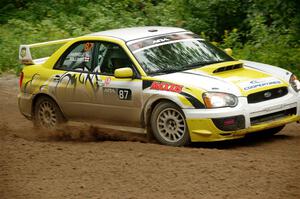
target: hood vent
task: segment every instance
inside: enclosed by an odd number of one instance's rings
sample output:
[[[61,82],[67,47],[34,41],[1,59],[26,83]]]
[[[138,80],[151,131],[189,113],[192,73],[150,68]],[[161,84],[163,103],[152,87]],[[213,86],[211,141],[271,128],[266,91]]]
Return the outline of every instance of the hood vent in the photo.
[[[224,66],[226,67],[221,67],[213,71],[213,73],[217,73],[231,70],[242,68],[244,66],[241,64],[234,64],[236,65]]]

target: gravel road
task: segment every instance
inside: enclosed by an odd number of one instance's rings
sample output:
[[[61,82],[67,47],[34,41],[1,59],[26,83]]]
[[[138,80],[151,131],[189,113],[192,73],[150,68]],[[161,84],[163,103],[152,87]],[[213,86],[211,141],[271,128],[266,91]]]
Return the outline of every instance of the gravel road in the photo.
[[[24,118],[18,111],[16,95],[18,91],[17,78],[10,74],[0,75],[0,199],[52,199],[68,198],[72,199],[121,198],[201,198],[257,198],[300,199],[300,124],[291,124],[286,126],[282,132],[272,137],[265,138],[261,137],[251,138],[230,142],[211,144],[195,144],[189,147],[179,148],[163,146],[147,140],[146,136],[127,133],[123,133],[106,130],[84,124],[74,126],[70,125],[63,130],[53,133],[40,132],[33,128],[32,123]]]

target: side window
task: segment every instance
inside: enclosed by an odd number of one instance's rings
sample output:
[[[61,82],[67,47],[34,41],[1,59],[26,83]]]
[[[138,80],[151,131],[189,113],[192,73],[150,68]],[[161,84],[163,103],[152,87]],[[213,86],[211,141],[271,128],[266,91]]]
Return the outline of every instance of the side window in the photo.
[[[97,65],[94,71],[102,74],[109,75],[113,75],[115,70],[115,69],[127,67],[133,68],[133,65],[130,59],[125,52],[121,47],[115,44],[109,43],[102,43],[104,44],[99,44],[98,51],[98,56]]]
[[[74,46],[69,53],[65,56],[64,56],[60,62],[60,65],[55,68],[66,70],[77,71],[85,71],[87,72],[91,70],[93,66],[92,61],[93,51],[95,44],[94,42],[83,42],[85,43],[80,43]]]
[[[94,72],[101,73],[101,65],[103,64],[104,58],[107,52],[108,48],[108,44],[104,43],[97,43],[96,48],[96,66],[93,71]]]

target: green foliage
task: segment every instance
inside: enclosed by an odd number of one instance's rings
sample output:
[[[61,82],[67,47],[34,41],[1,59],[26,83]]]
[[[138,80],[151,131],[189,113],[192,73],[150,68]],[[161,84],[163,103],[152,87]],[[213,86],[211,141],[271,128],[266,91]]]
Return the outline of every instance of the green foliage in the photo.
[[[266,63],[284,68],[289,70],[293,72],[300,77],[300,45],[293,42],[291,42],[291,34],[282,34],[278,32],[274,29],[274,31],[267,27],[262,23],[258,23],[259,20],[255,20],[252,30],[250,34],[252,39],[243,44],[241,42],[241,35],[236,28],[231,31],[232,32],[225,31],[223,36],[224,40],[220,43],[216,43],[217,46],[224,49],[227,48],[232,48],[234,53],[234,57],[238,59],[251,60],[259,62]]]
[[[183,27],[197,33],[206,39],[213,41],[221,48],[233,48],[235,58],[244,59],[262,62],[279,66],[290,70],[300,76],[300,5],[298,0],[211,0],[137,0],[48,0],[1,0],[0,5],[0,46],[2,50],[0,54],[0,72],[20,67],[18,60],[18,48],[20,44],[33,43],[78,36],[93,32],[116,28],[138,26],[155,25]],[[55,49],[45,49],[34,54],[38,56],[45,56]]]

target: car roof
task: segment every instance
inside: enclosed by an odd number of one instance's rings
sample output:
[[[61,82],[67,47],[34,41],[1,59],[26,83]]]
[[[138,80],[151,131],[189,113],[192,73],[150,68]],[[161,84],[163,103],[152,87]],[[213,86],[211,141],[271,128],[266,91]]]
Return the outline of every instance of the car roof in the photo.
[[[91,36],[107,36],[117,38],[125,41],[126,42],[133,40],[139,39],[156,36],[162,35],[179,32],[186,32],[187,30],[180,28],[172,27],[152,26],[147,26],[143,27],[135,27],[129,28],[115,29],[88,34]]]

